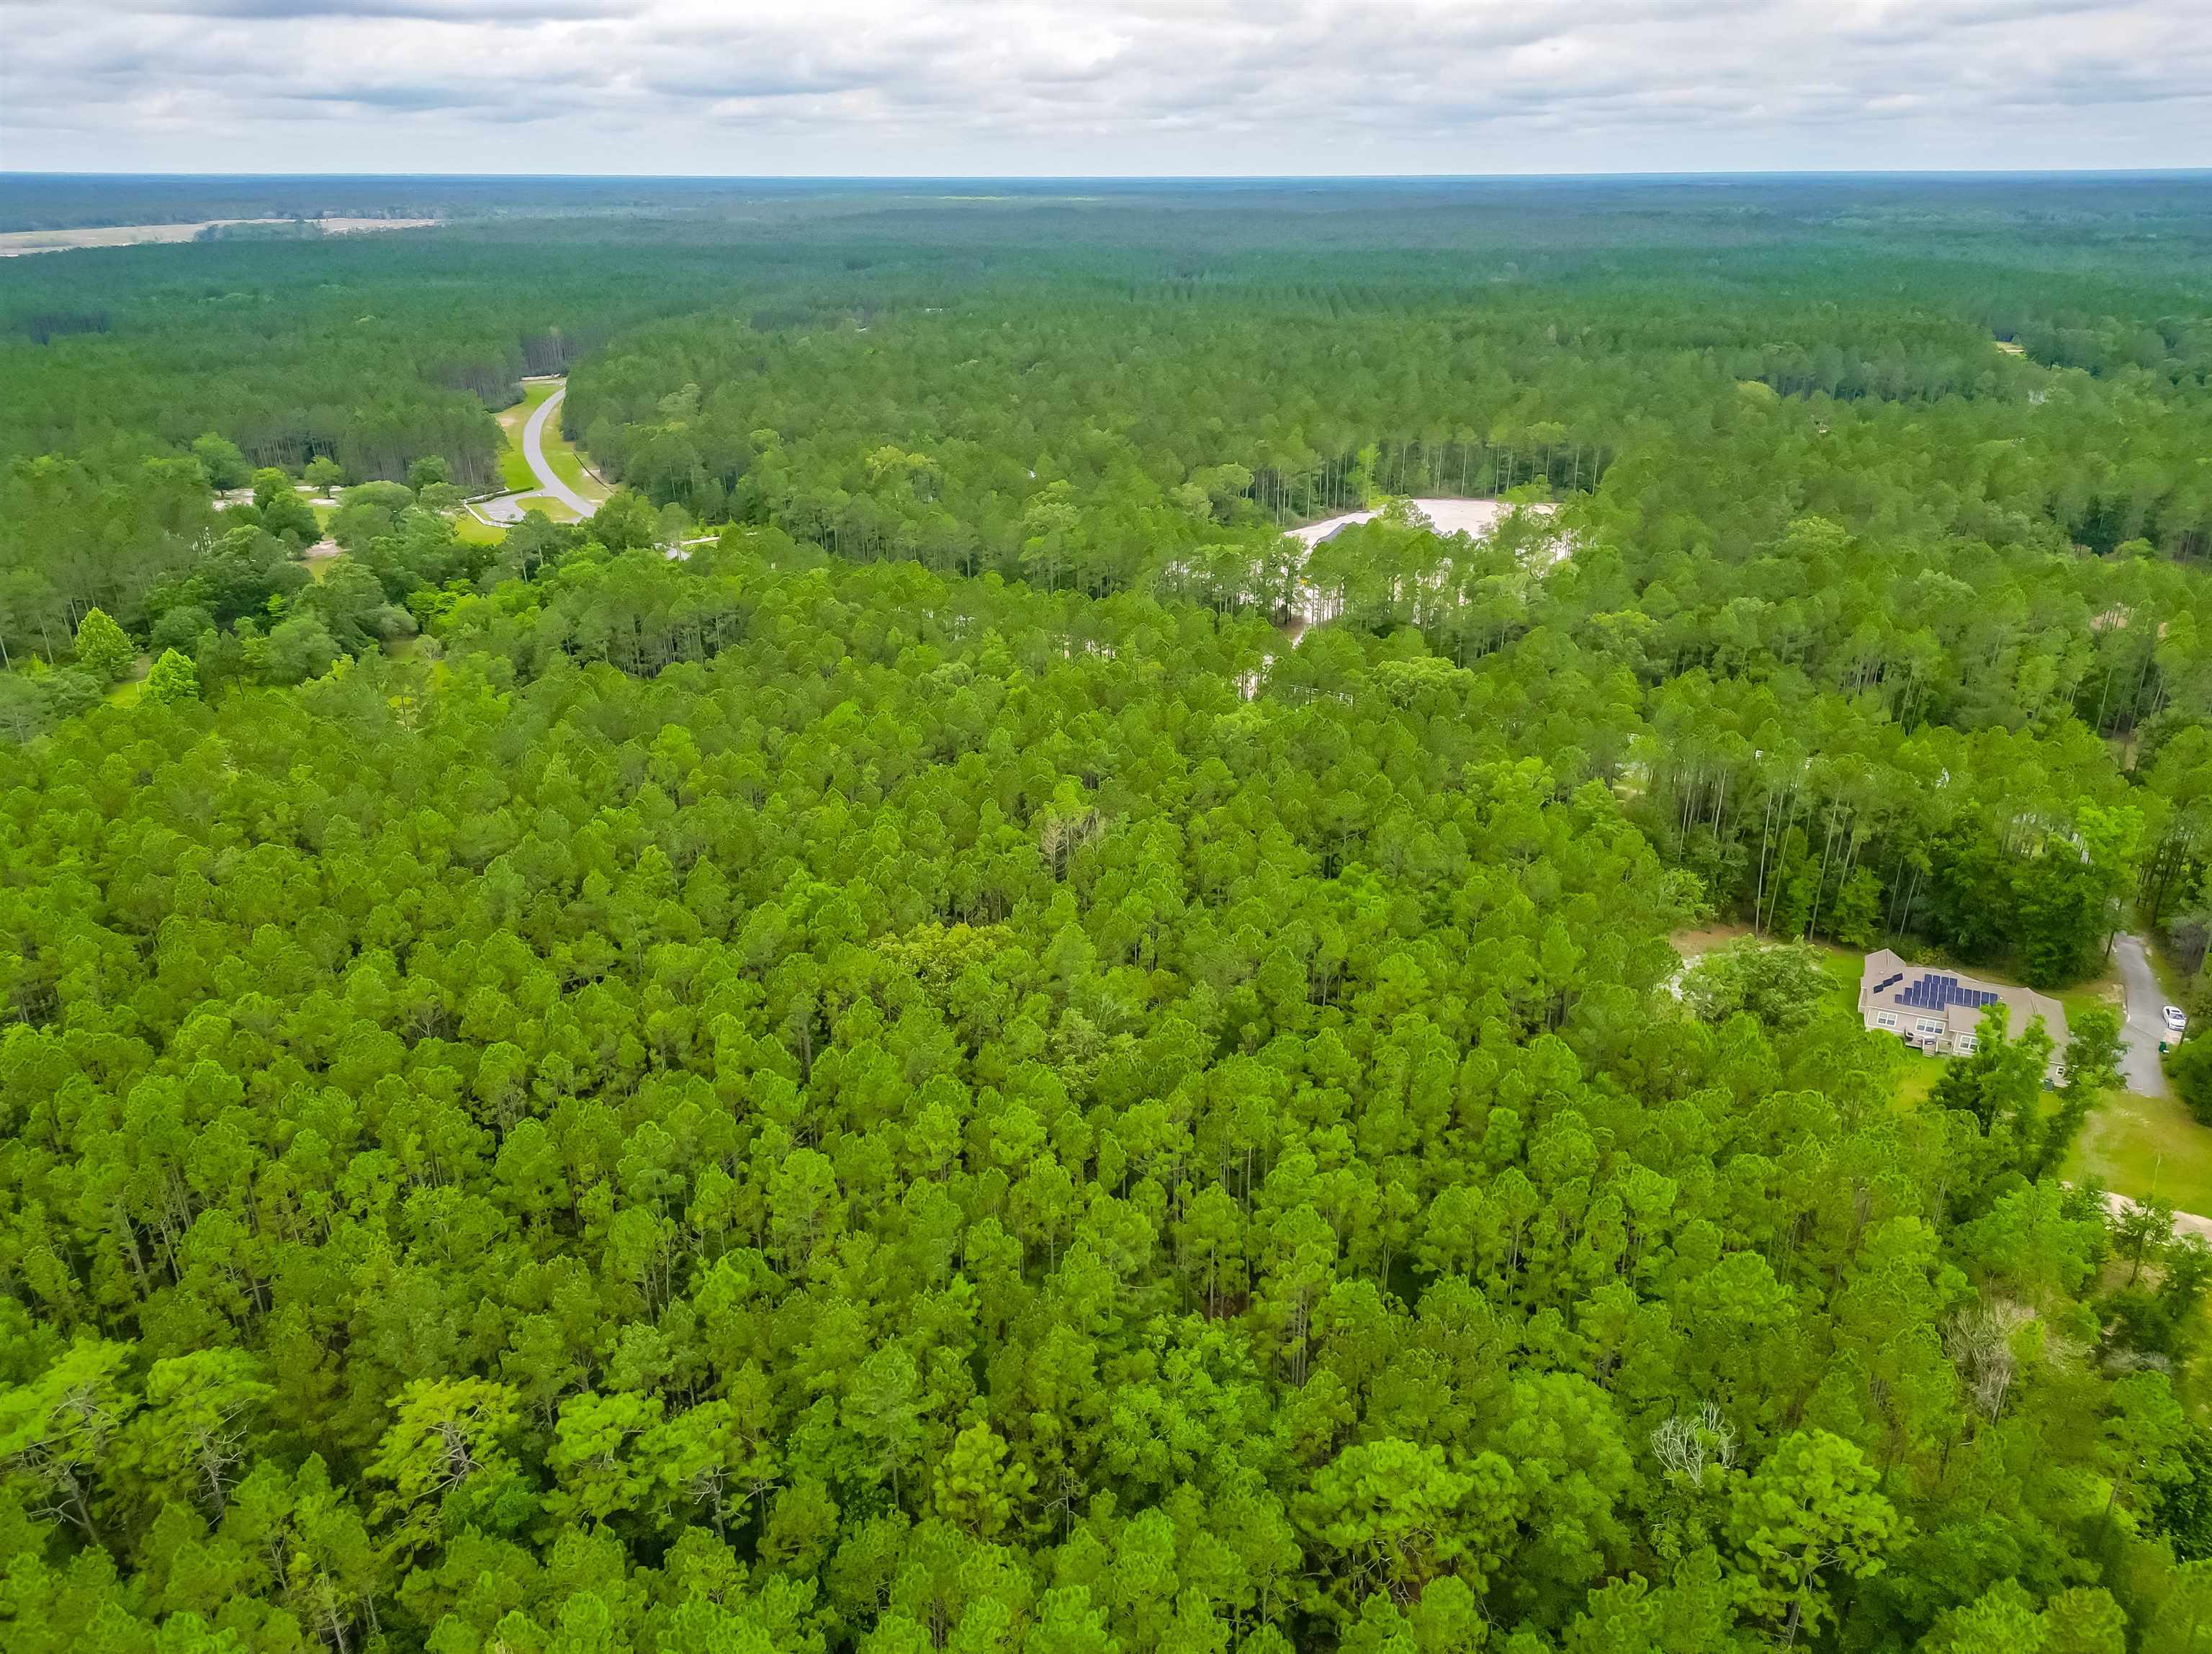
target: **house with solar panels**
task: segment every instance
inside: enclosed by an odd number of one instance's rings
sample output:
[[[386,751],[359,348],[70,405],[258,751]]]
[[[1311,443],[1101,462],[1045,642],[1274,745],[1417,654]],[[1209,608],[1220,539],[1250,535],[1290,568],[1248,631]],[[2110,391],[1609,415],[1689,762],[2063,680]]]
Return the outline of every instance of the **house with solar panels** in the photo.
[[[1893,951],[1885,949],[1866,955],[1857,1003],[1867,1029],[1896,1035],[1915,1049],[1930,1055],[1966,1055],[1977,1049],[1978,1025],[1987,1006],[2001,1001],[2009,1008],[2009,1030],[2015,1037],[2039,1017],[2054,1042],[2053,1056],[2046,1078],[2054,1086],[2063,1080],[2062,1055],[2069,1036],[2063,1005],[2028,988],[1986,983],[1954,972],[1909,964]]]

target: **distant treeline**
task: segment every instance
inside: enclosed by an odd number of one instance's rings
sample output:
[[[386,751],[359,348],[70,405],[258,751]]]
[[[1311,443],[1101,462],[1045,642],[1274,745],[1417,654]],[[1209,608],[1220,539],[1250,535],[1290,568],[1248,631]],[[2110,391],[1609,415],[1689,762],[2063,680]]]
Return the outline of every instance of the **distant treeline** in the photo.
[[[769,520],[836,550],[1117,589],[1206,546],[1262,548],[1283,524],[1343,509],[1369,492],[1591,494],[1658,547],[1765,544],[1803,511],[1858,529],[1894,525],[1906,499],[1935,531],[2048,550],[2132,546],[2190,561],[2212,550],[2204,271],[2212,268],[2212,183],[2196,179],[1147,185],[959,186],[678,180],[0,180],[0,218],[31,202],[56,217],[369,213],[493,214],[429,234],[89,251],[0,264],[0,459],[65,456],[37,480],[18,470],[0,540],[0,642],[15,651],[98,601],[125,611],[195,543],[143,467],[181,459],[210,432],[234,443],[250,466],[334,462],[349,481],[398,478],[433,458],[465,490],[495,484],[499,410],[528,374],[578,369],[567,420],[605,471],[704,520]],[[95,550],[82,523],[84,498],[104,501]]]

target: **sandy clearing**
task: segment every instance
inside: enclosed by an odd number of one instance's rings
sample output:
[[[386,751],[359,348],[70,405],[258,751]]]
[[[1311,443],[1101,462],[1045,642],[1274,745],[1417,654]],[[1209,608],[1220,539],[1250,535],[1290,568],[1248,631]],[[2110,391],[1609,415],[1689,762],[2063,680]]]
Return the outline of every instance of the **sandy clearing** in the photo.
[[[1670,943],[1686,962],[1707,953],[1754,934],[1749,924],[1723,921],[1698,928],[1676,932],[1669,937]]]
[[[188,243],[206,228],[247,224],[283,224],[295,222],[289,219],[221,219],[184,223],[88,227],[73,229],[0,232],[0,258],[33,253],[146,244]],[[434,227],[441,221],[432,219],[326,217],[311,221],[331,235]]]
[[[1487,537],[1516,507],[1510,502],[1490,499],[1428,498],[1407,502],[1440,534],[1464,533],[1477,539]],[[1348,526],[1371,520],[1381,514],[1371,509],[1346,514],[1286,532],[1309,551]],[[1323,621],[1318,607],[1318,595],[1300,574],[1294,586],[1290,612],[1286,617],[1300,623],[1291,635],[1294,648],[1307,629]],[[1571,536],[1554,534],[1547,549],[1534,560],[1534,568],[1546,570],[1564,560],[1574,548]],[[1536,502],[1516,508],[1542,517],[1553,515],[1559,509],[1556,503]]]
[[[1409,501],[1440,534],[1463,532],[1480,538],[1492,532],[1515,507],[1507,502],[1487,499],[1446,498],[1417,498]],[[1343,514],[1289,531],[1310,548],[1348,526],[1371,520],[1380,514],[1370,509]],[[1539,502],[1520,508],[1537,515],[1551,515],[1559,509],[1557,504]]]
[[[2212,1242],[2212,1219],[2189,1213],[2177,1211],[2174,1214],[2173,1231],[2178,1235],[2194,1235]],[[2108,1210],[2115,1219],[2137,1208],[2138,1203],[2121,1195],[2106,1191],[2104,1197]]]

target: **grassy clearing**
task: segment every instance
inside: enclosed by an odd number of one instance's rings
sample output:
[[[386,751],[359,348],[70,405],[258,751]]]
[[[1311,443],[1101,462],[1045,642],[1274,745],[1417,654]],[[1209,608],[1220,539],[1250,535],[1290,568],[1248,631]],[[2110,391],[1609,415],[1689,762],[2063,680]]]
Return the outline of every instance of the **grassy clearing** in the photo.
[[[552,378],[526,380],[522,384],[523,396],[521,401],[499,412],[497,417],[502,427],[511,429],[519,436],[521,428],[532,414],[562,387],[562,380]]]
[[[2125,992],[2116,966],[2108,961],[2101,975],[2064,989],[2045,990],[2063,1006],[2069,1021],[2081,1010],[2095,1006],[2108,1009],[2125,1019]],[[2017,980],[1999,973],[1982,973],[1998,982],[2010,982]]]
[[[1949,1056],[1925,1055],[1906,1050],[1894,1096],[1900,1109],[1913,1107],[1926,1102],[1952,1061]]]
[[[2212,1134],[2192,1120],[2178,1099],[2149,1098],[2133,1093],[2116,1093],[2093,1111],[2064,1171],[2069,1180],[2093,1177],[2112,1190],[2137,1199],[2160,1196],[2184,1211],[2212,1216]]]
[[[2122,987],[2117,976],[2110,976],[2083,984],[2051,994],[2063,1006],[2070,1025],[2079,1012],[2084,1009],[2100,1006],[2124,1018],[2124,997]]]
[[[456,538],[465,544],[495,545],[503,541],[507,532],[505,528],[485,523],[471,512],[463,510],[453,519]]]
[[[1859,989],[1863,973],[1863,955],[1825,944],[1815,943],[1823,969],[1833,983],[1838,1000],[1844,1008],[1856,1012],[1857,1007]]]
[[[495,415],[505,438],[499,458],[502,485],[507,492],[526,491],[538,484],[521,448],[522,432],[530,416],[559,387],[554,381],[526,382],[522,400]]]

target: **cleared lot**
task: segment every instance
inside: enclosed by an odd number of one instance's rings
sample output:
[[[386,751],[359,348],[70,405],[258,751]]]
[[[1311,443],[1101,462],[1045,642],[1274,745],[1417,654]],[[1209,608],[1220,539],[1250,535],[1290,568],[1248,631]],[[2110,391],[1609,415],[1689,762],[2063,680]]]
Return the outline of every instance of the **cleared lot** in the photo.
[[[1408,502],[1425,517],[1438,534],[1465,532],[1476,537],[1488,535],[1515,507],[1507,502],[1487,498],[1414,498]],[[1380,514],[1370,509],[1349,513],[1289,531],[1310,548],[1328,538],[1344,527],[1372,520]],[[1539,502],[1519,508],[1537,515],[1551,515],[1558,510],[1556,504]]]
[[[284,224],[299,221],[279,219],[222,219],[192,222],[93,227],[70,229],[0,232],[0,258],[51,252],[144,244],[190,242],[206,229],[239,225]],[[329,217],[307,221],[317,224],[327,235],[433,227],[441,221],[431,219]]]

